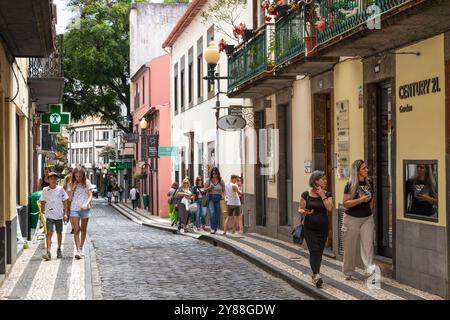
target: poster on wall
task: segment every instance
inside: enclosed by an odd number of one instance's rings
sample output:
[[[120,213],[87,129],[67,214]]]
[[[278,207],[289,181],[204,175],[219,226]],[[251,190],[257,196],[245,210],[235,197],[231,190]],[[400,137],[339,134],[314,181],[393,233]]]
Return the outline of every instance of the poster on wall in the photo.
[[[345,100],[336,103],[337,131],[337,177],[340,179],[344,179],[349,177],[349,117],[349,100]]]

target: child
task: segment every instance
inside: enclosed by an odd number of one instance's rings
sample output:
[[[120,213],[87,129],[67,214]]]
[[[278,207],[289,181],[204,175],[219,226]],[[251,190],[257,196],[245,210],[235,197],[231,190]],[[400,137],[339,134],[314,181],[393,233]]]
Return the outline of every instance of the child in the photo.
[[[57,258],[62,258],[61,245],[62,240],[63,220],[68,222],[68,210],[67,201],[69,197],[62,187],[57,185],[58,180],[58,176],[55,172],[51,172],[48,177],[49,185],[43,189],[42,193],[39,200],[41,201],[42,209],[45,214],[47,229],[46,241],[47,243],[47,253],[43,255],[43,260],[51,260],[51,242],[54,229],[56,229],[58,246],[57,253]]]

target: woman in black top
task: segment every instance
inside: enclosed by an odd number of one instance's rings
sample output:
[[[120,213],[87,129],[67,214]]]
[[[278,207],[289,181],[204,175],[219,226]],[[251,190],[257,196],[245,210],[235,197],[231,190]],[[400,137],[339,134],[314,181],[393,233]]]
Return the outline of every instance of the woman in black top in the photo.
[[[196,226],[195,227],[199,230],[205,230],[206,221],[207,207],[202,205],[202,201],[205,194],[204,189],[203,180],[202,176],[197,176],[195,181],[195,185],[193,189],[193,193],[195,197],[194,199],[196,206],[197,204],[197,209],[195,222]]]
[[[40,178],[39,184],[40,188],[40,190],[42,190],[46,187],[49,186],[49,180],[48,182],[49,177],[48,177],[50,172],[48,167],[45,167],[44,170],[44,177]]]
[[[357,160],[352,164],[350,180],[346,185],[344,190],[343,205],[346,209],[343,221],[343,228],[342,226],[344,244],[343,271],[347,280],[351,280],[355,273],[357,250],[359,244],[360,247],[362,260],[366,269],[366,277],[370,276],[375,270],[373,263],[374,249],[374,221],[372,213],[373,206],[375,202],[374,197],[374,189],[373,184],[368,177],[369,169],[366,163],[362,160]]]
[[[328,212],[331,212],[333,208],[333,203],[331,193],[326,192],[327,178],[324,171],[314,171],[311,176],[309,182],[311,189],[303,193],[300,200],[300,206],[298,212],[304,217],[304,228],[305,238],[310,254],[310,263],[313,274],[312,276],[312,280],[315,285],[320,288],[322,286],[323,282],[320,276],[320,268],[324,249],[328,234]]]
[[[423,164],[418,164],[416,168],[417,172],[415,177],[407,181],[406,185],[406,189],[408,197],[408,204],[407,212],[412,214],[426,216],[436,216],[437,211],[436,209],[438,202],[436,180],[432,171],[431,165]]]

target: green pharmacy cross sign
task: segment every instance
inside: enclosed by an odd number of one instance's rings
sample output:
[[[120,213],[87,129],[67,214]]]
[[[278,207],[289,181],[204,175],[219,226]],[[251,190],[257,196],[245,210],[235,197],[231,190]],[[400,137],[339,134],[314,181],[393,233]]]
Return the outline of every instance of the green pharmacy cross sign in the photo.
[[[50,112],[42,115],[42,124],[47,124],[49,128],[49,134],[56,134],[61,132],[61,125],[69,125],[71,117],[70,118],[70,113],[64,112],[62,110],[62,104],[51,104],[49,106]]]

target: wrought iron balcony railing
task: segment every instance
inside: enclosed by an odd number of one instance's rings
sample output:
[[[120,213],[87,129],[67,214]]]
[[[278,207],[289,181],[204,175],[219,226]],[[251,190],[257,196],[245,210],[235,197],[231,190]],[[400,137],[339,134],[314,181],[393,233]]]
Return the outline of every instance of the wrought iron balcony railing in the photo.
[[[50,78],[63,77],[62,58],[62,51],[63,53],[62,44],[62,35],[58,36],[57,37],[56,45],[57,49],[49,57],[45,58],[29,58],[29,71],[28,78]]]
[[[321,1],[316,1],[315,8],[314,7],[316,19],[318,21],[323,19],[325,22],[325,29],[317,32],[317,45],[323,44],[332,39],[360,26],[366,27],[372,29],[378,28],[377,24],[382,15],[412,0],[355,0],[351,1],[345,0],[323,0]]]
[[[231,91],[241,84],[251,79],[256,77],[266,71],[274,65],[275,61],[275,29],[273,24],[267,24],[256,31],[254,37],[246,43],[243,43],[228,60],[228,90]]]
[[[307,4],[302,3],[297,11],[289,11],[287,15],[278,19],[275,24],[267,24],[259,29],[249,41],[235,48],[235,53],[228,59],[228,90],[232,92],[237,86],[257,77],[264,71],[269,70],[271,66],[278,66],[307,51],[310,55],[323,45],[357,28],[366,29],[378,29],[382,15],[392,11],[414,0],[313,0]]]
[[[303,9],[290,14],[284,18],[277,21],[275,25],[275,59],[276,65],[282,64],[294,56],[304,51],[305,49],[305,13]]]

